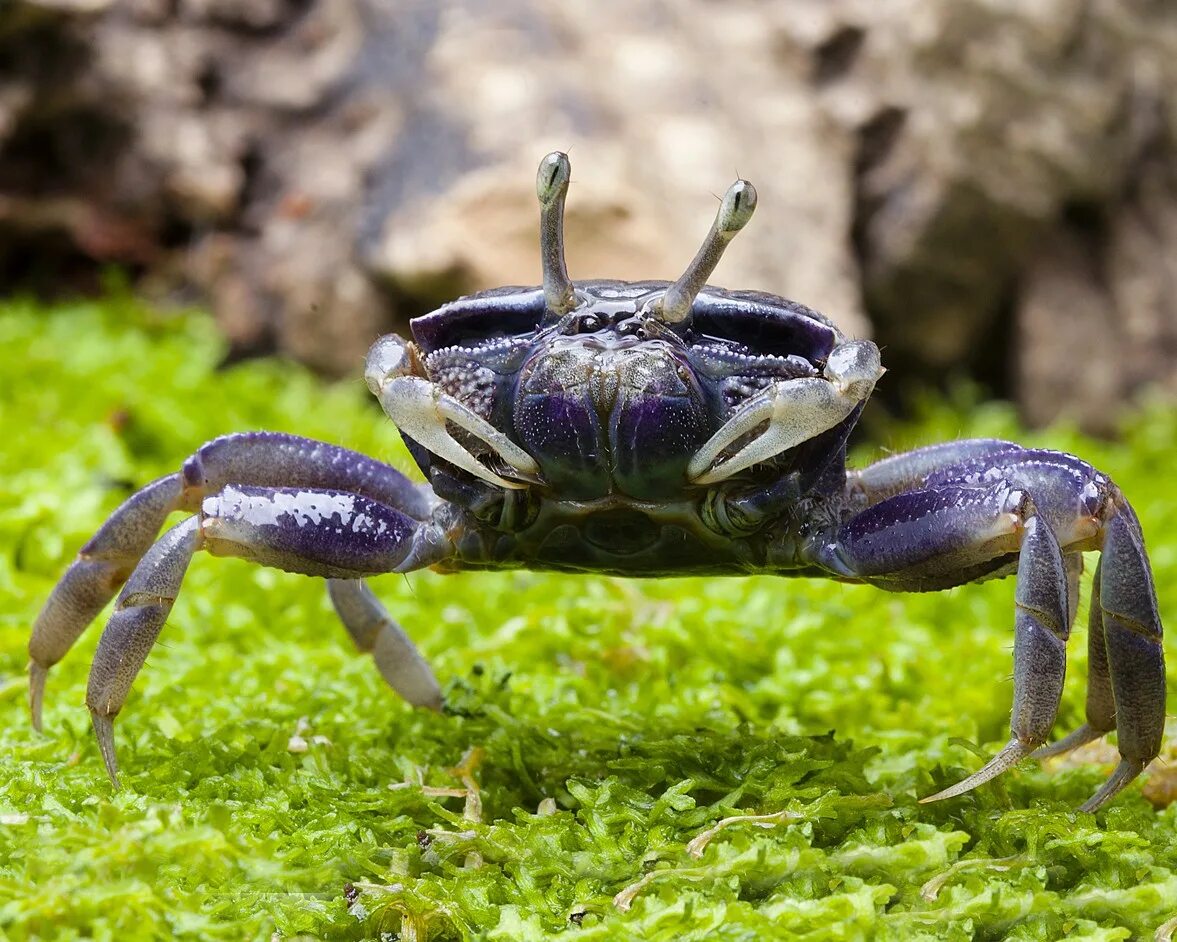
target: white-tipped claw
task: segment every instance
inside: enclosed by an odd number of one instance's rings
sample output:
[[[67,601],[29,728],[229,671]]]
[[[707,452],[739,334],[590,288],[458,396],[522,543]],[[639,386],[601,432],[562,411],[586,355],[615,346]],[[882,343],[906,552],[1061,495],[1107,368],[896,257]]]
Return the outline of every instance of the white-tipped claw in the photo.
[[[869,396],[882,371],[877,347],[869,341],[849,341],[836,348],[829,357],[822,377],[807,377],[780,381],[745,401],[720,429],[698,450],[689,463],[687,473],[691,483],[702,485],[718,483],[753,465],[764,462],[832,428],[849,416],[858,404]],[[762,430],[733,454],[720,461],[720,456],[740,440],[756,432],[763,425]]]
[[[379,398],[383,386],[391,377],[413,375],[413,354],[409,344],[395,334],[388,334],[379,338],[371,347],[366,357],[365,368],[365,381],[371,393]]]
[[[384,410],[402,432],[439,457],[487,482],[506,489],[523,489],[526,483],[506,479],[488,469],[462,444],[453,437],[445,426],[447,420],[469,432],[484,443],[509,466],[526,478],[538,479],[539,469],[533,458],[501,432],[476,413],[453,398],[441,392],[430,382],[418,376],[399,376],[386,381],[380,387],[380,401]]]
[[[1011,768],[1033,751],[1015,739],[1011,739],[1009,743],[982,768],[958,783],[932,795],[919,799],[919,803],[924,804],[943,800],[960,796],[995,778]]]
[[[671,324],[680,324],[688,320],[695,299],[705,285],[734,235],[743,228],[752,217],[757,201],[756,189],[747,180],[737,180],[726,192],[711,228],[697,254],[682,275],[651,307],[651,314],[658,319]]]

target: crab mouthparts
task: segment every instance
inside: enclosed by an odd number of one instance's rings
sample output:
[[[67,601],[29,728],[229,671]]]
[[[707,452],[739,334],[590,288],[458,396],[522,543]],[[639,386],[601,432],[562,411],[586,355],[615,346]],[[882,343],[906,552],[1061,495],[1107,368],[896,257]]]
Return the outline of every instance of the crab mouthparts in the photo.
[[[636,345],[605,346],[580,342],[552,350],[540,357],[522,380],[515,415],[515,427],[522,445],[539,463],[543,477],[559,496],[576,500],[615,494],[649,500],[682,497],[687,485],[686,468],[691,457],[708,436],[708,416],[703,397],[670,347],[648,342]]]

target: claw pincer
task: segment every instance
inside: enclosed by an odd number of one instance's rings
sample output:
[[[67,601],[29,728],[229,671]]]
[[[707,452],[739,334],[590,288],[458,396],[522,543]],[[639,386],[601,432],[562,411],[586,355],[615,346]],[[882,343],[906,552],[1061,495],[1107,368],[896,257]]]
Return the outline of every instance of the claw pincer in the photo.
[[[856,469],[846,467],[846,441],[883,370],[875,343],[845,337],[824,315],[782,297],[707,285],[724,252],[755,211],[757,191],[743,179],[730,187],[698,252],[675,282],[572,281],[565,264],[563,222],[572,170],[565,154],[545,156],[537,174],[542,285],[491,290],[455,301],[410,322],[411,340],[391,334],[376,341],[366,358],[365,381],[399,431],[427,483],[415,484],[393,467],[338,446],[273,432],[228,435],[203,445],[176,472],[147,485],[121,505],[83,548],[45,603],[30,638],[29,697],[34,725],[39,729],[47,674],[122,586],[93,663],[86,700],[110,778],[116,779],[113,721],[168,617],[191,559],[198,550],[325,579],[333,606],[358,651],[370,654],[385,681],[412,704],[440,709],[441,691],[427,663],[362,580],[379,573],[519,568],[642,577],[681,574],[823,576],[893,591],[932,591],[999,576],[1014,576],[1014,695],[1009,743],[980,770],[923,801],[958,797],[1031,756],[1054,755],[1116,731],[1122,762],[1083,808],[1095,811],[1124,788],[1159,754],[1165,714],[1165,674],[1160,617],[1139,521],[1111,479],[1076,457],[989,439],[936,444]],[[1084,552],[1101,551],[1091,598],[1086,723],[1048,746],[1061,696]],[[173,510],[193,514],[156,539]]]

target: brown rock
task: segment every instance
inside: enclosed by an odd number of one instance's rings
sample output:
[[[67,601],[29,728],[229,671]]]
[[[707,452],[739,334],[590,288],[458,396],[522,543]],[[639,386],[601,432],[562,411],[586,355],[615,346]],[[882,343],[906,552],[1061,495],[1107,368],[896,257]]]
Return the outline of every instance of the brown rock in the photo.
[[[543,152],[570,149],[575,173],[566,217],[572,277],[674,278],[691,257],[714,212],[713,200],[738,173],[756,182],[763,208],[716,273],[716,283],[778,292],[820,308],[854,334],[874,333],[892,368],[884,393],[908,378],[970,373],[1016,394],[1035,422],[1067,413],[1095,429],[1110,429],[1120,403],[1150,383],[1175,388],[1174,289],[1177,10],[1145,0],[1012,4],[998,0],[795,0],[655,3],[428,0],[14,0],[0,24],[0,211],[0,284],[29,283],[29,258],[61,272],[44,283],[76,278],[83,261],[127,263],[148,291],[207,297],[239,354],[280,348],[328,372],[354,370],[373,336],[456,294],[539,279],[533,171]]]

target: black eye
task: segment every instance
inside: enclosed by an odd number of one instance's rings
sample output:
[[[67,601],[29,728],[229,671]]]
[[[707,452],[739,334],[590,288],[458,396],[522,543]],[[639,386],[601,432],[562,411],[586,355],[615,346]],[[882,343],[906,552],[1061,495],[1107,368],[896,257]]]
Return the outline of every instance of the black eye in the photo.
[[[595,332],[601,330],[606,324],[605,319],[599,315],[595,314],[586,314],[580,319],[579,328],[579,332]]]

